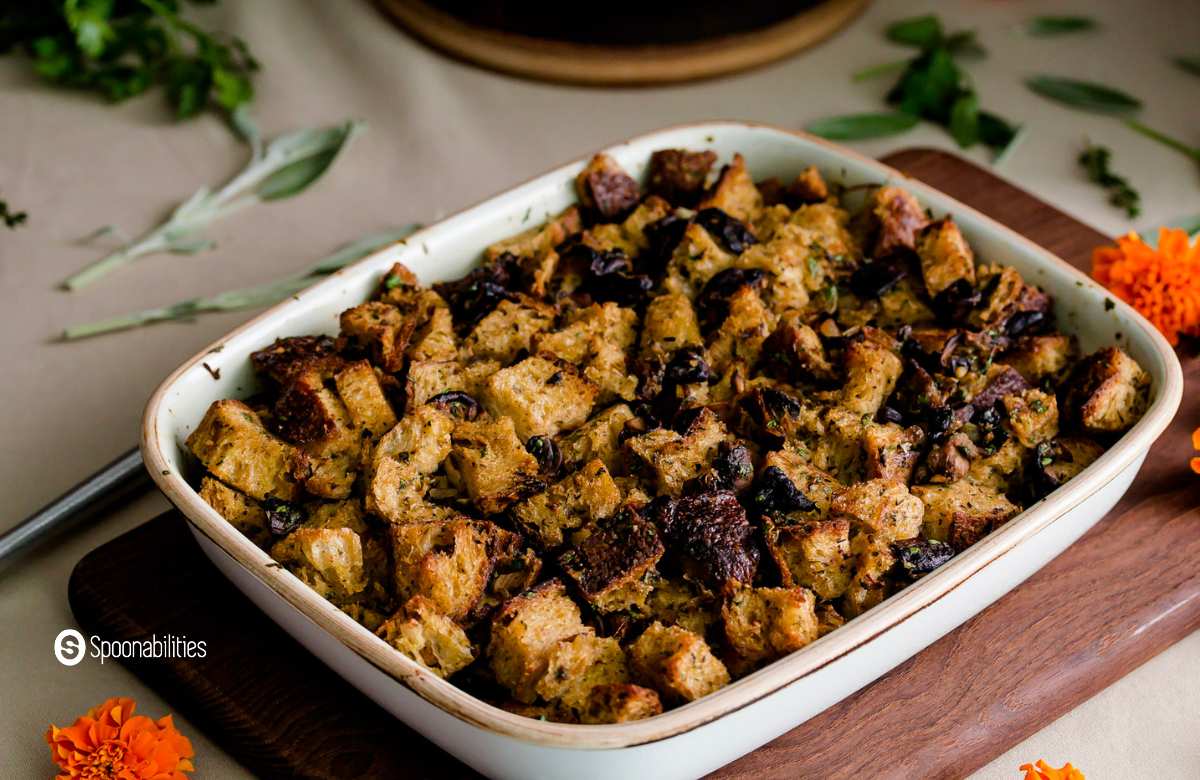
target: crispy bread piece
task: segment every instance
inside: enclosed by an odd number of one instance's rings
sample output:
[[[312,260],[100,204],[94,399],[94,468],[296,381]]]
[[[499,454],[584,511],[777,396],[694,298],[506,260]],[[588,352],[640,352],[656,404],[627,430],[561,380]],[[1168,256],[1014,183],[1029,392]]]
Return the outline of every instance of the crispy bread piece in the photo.
[[[833,600],[842,595],[849,585],[853,563],[850,553],[850,521],[843,518],[794,523],[768,522],[765,529],[767,547],[778,567],[785,585],[799,585],[810,589],[822,599]]]
[[[643,607],[652,587],[645,576],[663,555],[664,548],[654,526],[644,520],[631,508],[625,508],[612,517],[597,524],[588,536],[562,553],[558,559],[561,568],[574,583],[585,599],[598,611],[603,613]]]
[[[294,447],[269,433],[256,413],[243,402],[235,400],[219,400],[210,405],[203,419],[187,439],[186,446],[212,474],[225,483],[257,500],[273,497],[289,502],[300,492],[295,473],[305,468],[305,459]]]
[[[512,503],[540,488],[538,462],[526,449],[516,434],[513,420],[507,417],[498,419],[480,417],[477,421],[458,421],[452,435],[452,446],[446,467],[451,476],[468,494],[479,509],[486,514],[500,512]]]
[[[552,549],[564,543],[564,533],[609,516],[617,510],[622,498],[621,492],[601,460],[595,459],[541,492],[514,505],[511,510],[513,517],[546,549]]]
[[[517,435],[523,440],[535,435],[553,436],[561,431],[575,428],[586,422],[599,392],[595,384],[581,376],[572,364],[533,356],[514,365],[496,372],[486,382],[481,400],[489,412],[497,418],[505,417],[512,420]]]
[[[781,588],[757,588],[741,585],[727,594],[722,610],[726,638],[730,646],[741,658],[754,663],[775,659],[801,648],[818,638],[818,621],[815,610],[816,600],[812,592],[803,587]]]
[[[262,547],[270,543],[272,538],[268,528],[266,516],[262,508],[247,496],[206,475],[202,480],[199,496],[240,532]]]
[[[998,492],[975,485],[964,479],[949,485],[922,485],[913,487],[912,492],[924,503],[923,534],[926,538],[948,542],[958,551],[965,549],[980,539],[994,528],[1002,524],[1020,512],[1019,508]]]
[[[548,667],[551,650],[561,641],[577,635],[592,632],[582,622],[579,608],[566,592],[566,588],[560,580],[550,580],[504,604],[492,620],[488,650],[489,663],[498,682],[508,688],[516,700],[529,704],[537,699],[536,686]]]
[[[451,619],[438,611],[434,602],[419,595],[409,599],[399,611],[379,627],[376,633],[394,648],[417,661],[443,679],[468,666],[475,658],[475,650],[463,629]]]
[[[300,527],[273,545],[270,551],[271,556],[322,596],[336,602],[349,599],[366,588],[362,543],[359,534],[348,528],[329,529]]]
[[[1089,433],[1116,433],[1126,430],[1139,420],[1147,406],[1150,377],[1135,360],[1118,347],[1108,347],[1091,354],[1076,366],[1068,386],[1066,405],[1075,422]]]
[[[663,711],[662,704],[657,692],[647,688],[629,683],[593,685],[580,716],[580,722],[586,724],[620,723],[648,718],[659,714]]]
[[[679,626],[667,626],[657,622],[651,624],[629,648],[629,658],[634,677],[674,701],[694,701],[729,684],[729,673],[725,666],[713,653],[703,638]]]

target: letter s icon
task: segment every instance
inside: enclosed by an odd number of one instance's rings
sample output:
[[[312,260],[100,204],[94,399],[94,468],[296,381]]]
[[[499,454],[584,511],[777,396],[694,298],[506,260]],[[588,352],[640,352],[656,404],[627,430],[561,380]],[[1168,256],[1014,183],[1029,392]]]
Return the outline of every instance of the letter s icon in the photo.
[[[76,629],[65,629],[57,635],[54,644],[54,654],[58,661],[65,666],[74,666],[81,662],[85,654],[85,643],[83,635]]]

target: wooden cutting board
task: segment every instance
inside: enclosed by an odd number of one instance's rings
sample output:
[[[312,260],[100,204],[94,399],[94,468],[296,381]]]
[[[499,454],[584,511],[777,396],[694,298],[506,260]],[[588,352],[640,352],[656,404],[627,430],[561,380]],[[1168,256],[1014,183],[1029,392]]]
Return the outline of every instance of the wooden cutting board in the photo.
[[[1200,421],[1200,357],[1184,357],[1187,386],[1179,415],[1151,452],[1133,487],[1111,514],[1062,555],[1013,592],[888,675],[815,718],[716,773],[721,778],[955,778],[965,776],[1200,626],[1200,478],[1189,471],[1190,429]],[[272,777],[464,777],[474,773],[384,712],[321,664],[240,595],[203,557],[178,513],[172,511],[87,554],[74,571],[68,588],[71,607],[84,630],[114,640],[169,633],[207,641],[208,656],[201,660],[130,663],[130,668],[255,774]],[[995,217],[1082,268],[1105,237],[973,164],[939,151],[918,149],[895,153],[884,161]]]
[[[773,62],[818,43],[850,23],[866,6],[869,0],[810,0],[787,3],[757,0],[737,4],[708,0],[686,4],[620,2],[607,4],[601,15],[590,4],[532,4],[525,2],[442,0],[375,0],[382,11],[423,41],[457,58],[495,70],[541,80],[589,85],[652,85],[716,77]]]

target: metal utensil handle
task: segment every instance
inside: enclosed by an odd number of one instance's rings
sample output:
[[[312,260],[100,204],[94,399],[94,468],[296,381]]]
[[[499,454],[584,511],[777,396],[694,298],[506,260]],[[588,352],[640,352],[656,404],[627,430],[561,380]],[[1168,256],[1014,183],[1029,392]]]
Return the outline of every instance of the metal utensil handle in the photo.
[[[0,570],[10,564],[23,554],[53,535],[86,520],[94,519],[120,499],[134,496],[153,484],[144,467],[140,451],[134,447],[63,495],[0,536]]]

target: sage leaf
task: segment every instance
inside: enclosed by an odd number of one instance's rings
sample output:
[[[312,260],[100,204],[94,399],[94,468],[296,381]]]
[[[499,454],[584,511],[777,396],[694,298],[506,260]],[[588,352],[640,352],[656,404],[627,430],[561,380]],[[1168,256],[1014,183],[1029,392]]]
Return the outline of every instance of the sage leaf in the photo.
[[[980,141],[979,112],[978,98],[972,91],[960,96],[955,102],[951,110],[949,129],[951,134],[961,148],[967,148]]]
[[[1103,85],[1067,78],[1041,75],[1027,79],[1026,84],[1033,91],[1045,97],[1072,107],[1099,113],[1116,114],[1130,113],[1142,107],[1141,101],[1121,91]]]
[[[932,14],[900,20],[893,23],[886,28],[885,34],[888,39],[897,43],[925,48],[941,43],[943,36],[943,29],[939,19]]]
[[[1026,26],[1026,30],[1030,35],[1038,37],[1047,37],[1086,31],[1094,29],[1099,25],[1090,17],[1049,15],[1035,17],[1029,20]]]
[[[129,264],[141,257],[158,253],[191,253],[207,247],[197,243],[204,240],[199,234],[216,220],[254,203],[271,201],[293,196],[303,191],[323,175],[352,138],[365,129],[364,123],[350,121],[337,126],[294,131],[275,138],[258,150],[248,124],[244,127],[252,146],[251,158],[244,169],[215,192],[203,187],[176,207],[167,221],[88,266],[65,280],[64,288],[77,291],[118,268]]]
[[[1185,56],[1183,57],[1178,57],[1173,60],[1176,66],[1194,75],[1200,76],[1200,56]]]
[[[817,120],[808,124],[805,128],[811,133],[830,140],[860,140],[895,135],[909,130],[918,123],[919,118],[909,113],[899,112],[895,113],[866,113],[833,117]]]
[[[276,303],[298,293],[324,277],[384,247],[403,239],[420,227],[417,223],[366,236],[344,246],[301,273],[268,283],[227,291],[211,296],[188,299],[165,307],[151,308],[90,323],[68,327],[61,333],[61,340],[71,341],[168,321],[193,320],[197,315],[210,312],[235,311],[256,308]]]
[[[1125,120],[1125,124],[1137,132],[1157,142],[1183,154],[1191,158],[1196,162],[1200,162],[1200,147],[1194,147],[1150,127],[1134,119],[1130,118]]]

